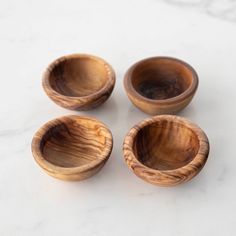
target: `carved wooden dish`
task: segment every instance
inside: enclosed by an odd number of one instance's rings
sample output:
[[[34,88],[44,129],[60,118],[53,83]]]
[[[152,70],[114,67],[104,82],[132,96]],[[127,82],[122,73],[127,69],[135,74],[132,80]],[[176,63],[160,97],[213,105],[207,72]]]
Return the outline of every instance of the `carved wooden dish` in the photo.
[[[115,73],[110,65],[102,59],[91,55],[79,54],[65,56],[60,58],[50,64],[43,76],[43,87],[47,95],[58,105],[71,110],[88,110],[99,106],[107,100],[112,92],[115,84]]]
[[[111,132],[103,123],[93,118],[81,116],[69,115],[71,116],[66,116],[52,120],[47,123],[37,131],[32,141],[32,152],[36,161],[42,168],[45,171],[50,175],[56,178],[64,180],[70,180],[72,181],[85,179],[97,173],[103,166],[108,159],[112,150],[113,141]]]
[[[185,119],[177,116],[167,115],[162,115],[147,119],[133,127],[129,132],[125,138],[123,146],[124,157],[127,164],[137,176],[150,183],[162,186],[173,186],[187,181],[191,179],[200,172],[207,160],[209,149],[209,144],[208,139],[204,132],[196,125]]]
[[[187,63],[178,59],[167,57],[152,57],[140,61],[133,65],[127,72],[124,79],[124,87],[129,98],[134,105],[142,111],[152,115],[163,114],[174,114],[181,110],[189,104],[193,97],[198,87],[198,76],[194,69]]]

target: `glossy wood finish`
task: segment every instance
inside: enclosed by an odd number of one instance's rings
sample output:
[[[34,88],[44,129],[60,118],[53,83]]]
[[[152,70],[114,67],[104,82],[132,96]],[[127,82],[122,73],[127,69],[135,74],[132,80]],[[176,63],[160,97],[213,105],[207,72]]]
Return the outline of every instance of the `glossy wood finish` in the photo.
[[[188,181],[198,174],[207,160],[209,151],[209,144],[208,139],[204,132],[196,125],[185,119],[177,116],[169,115],[162,115],[147,119],[138,124],[131,129],[125,138],[123,146],[124,157],[126,162],[129,167],[137,176],[150,183],[162,186],[173,186]]]
[[[43,87],[47,95],[58,105],[71,110],[88,110],[99,106],[107,100],[112,92],[115,84],[115,75],[114,71],[110,65],[102,59],[91,55],[81,54],[72,54],[74,55],[65,56],[58,59],[51,64],[49,66],[43,76]]]
[[[174,114],[181,110],[189,104],[193,97],[198,87],[198,77],[196,72],[190,65],[185,62],[175,58],[165,57],[152,57],[140,61],[133,65],[127,72],[124,78],[124,86],[127,94],[132,103],[138,108],[144,112],[152,115],[163,114]]]
[[[32,141],[32,153],[37,163],[50,175],[59,179],[66,180],[81,180],[90,177],[99,171],[103,166],[109,157],[112,150],[113,141],[111,132],[104,124],[97,120],[90,117],[70,115],[58,118],[47,123],[37,131]]]

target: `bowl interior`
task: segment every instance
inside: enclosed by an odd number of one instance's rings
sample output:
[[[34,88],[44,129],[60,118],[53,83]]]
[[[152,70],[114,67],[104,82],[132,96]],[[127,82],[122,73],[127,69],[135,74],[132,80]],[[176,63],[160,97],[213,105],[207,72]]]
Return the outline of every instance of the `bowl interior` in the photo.
[[[57,166],[64,167],[76,167],[80,166],[85,165],[95,160],[100,159],[102,160],[102,157],[105,152],[106,142],[106,135],[104,132],[104,127],[95,121],[93,120],[75,120],[71,119],[66,122],[62,122],[57,124],[49,129],[45,134],[42,139],[40,147],[43,158],[49,162]]]
[[[77,97],[86,96],[94,93],[98,91],[104,87],[109,77],[107,68],[104,63],[98,59],[92,57],[88,57],[84,57],[66,58],[55,65],[52,69],[49,76],[49,81],[52,88],[59,93],[66,96]]]
[[[155,123],[149,124],[139,130],[137,134],[134,139],[133,150],[134,154],[139,161],[143,164],[153,169],[162,170],[170,170],[179,168],[184,166],[193,160],[197,153],[199,149],[199,141],[196,134],[189,128],[183,125],[176,122],[166,120],[162,120]]]
[[[135,67],[131,75],[131,81],[132,85],[137,92],[141,95],[149,99],[158,100],[168,99],[179,95],[189,88],[192,83],[193,79],[193,73],[190,67],[179,61],[174,59],[164,58],[151,58],[138,63]]]

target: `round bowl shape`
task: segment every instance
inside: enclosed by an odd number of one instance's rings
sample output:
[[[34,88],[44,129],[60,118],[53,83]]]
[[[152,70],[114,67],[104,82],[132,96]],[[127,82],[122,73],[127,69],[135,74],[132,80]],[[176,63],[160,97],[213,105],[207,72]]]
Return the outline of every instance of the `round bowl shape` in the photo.
[[[90,117],[70,115],[58,118],[50,121],[40,128],[36,133],[32,141],[32,152],[36,161],[42,168],[45,171],[50,175],[56,178],[64,180],[70,180],[72,181],[85,179],[97,173],[103,166],[108,159],[112,150],[113,141],[111,132],[104,124],[97,120]]]
[[[200,172],[208,158],[209,150],[209,144],[208,139],[204,132],[196,125],[185,119],[177,116],[169,115],[162,115],[147,119],[138,124],[131,129],[125,138],[123,146],[124,157],[126,162],[129,167],[137,176],[150,183],[162,186],[173,186],[187,181],[191,179]]]
[[[198,87],[198,76],[194,69],[187,63],[178,59],[169,57],[152,57],[140,61],[133,65],[127,72],[124,78],[124,86],[127,94],[132,103],[138,108],[144,112],[152,115],[163,114],[174,114],[181,110],[189,104],[193,97]]]
[[[112,92],[115,84],[115,75],[114,71],[110,65],[102,59],[91,55],[81,54],[74,54],[59,58],[50,64],[43,76],[43,87],[47,95],[57,104],[62,107],[73,110],[88,110],[99,106],[107,100]]]

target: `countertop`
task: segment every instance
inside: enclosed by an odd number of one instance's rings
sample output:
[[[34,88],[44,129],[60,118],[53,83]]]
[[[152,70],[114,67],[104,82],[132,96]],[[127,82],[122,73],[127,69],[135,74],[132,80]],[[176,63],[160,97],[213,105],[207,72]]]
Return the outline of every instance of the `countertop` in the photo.
[[[105,0],[95,1],[91,0],[57,1],[1,1],[0,2],[0,63],[1,67],[0,110],[0,235],[50,235],[115,236],[172,235],[179,236],[220,235],[236,236],[236,158],[235,154],[236,114],[235,108],[236,96],[236,1],[224,0],[167,0],[113,1]],[[198,124],[208,135],[211,147],[209,158],[204,168],[196,178],[185,184],[170,188],[157,187],[147,183],[136,177],[127,167],[123,159],[122,148],[123,139],[131,127],[148,116],[132,106],[124,91],[123,84],[123,77],[127,69],[135,62],[143,58],[158,55],[177,57],[190,63],[198,72],[200,83],[196,96],[188,107],[178,114],[187,118]],[[102,170],[92,178],[79,182],[64,182],[53,178],[44,173],[35,162],[31,153],[31,141],[34,133],[48,120],[67,114],[90,115],[99,119],[108,125],[114,135],[114,147],[110,158]],[[113,94],[103,106],[88,112],[74,112],[61,108],[53,103],[45,94],[41,85],[42,74],[49,63],[58,57],[76,52],[93,54],[102,57],[112,65],[116,72],[117,80]]]

